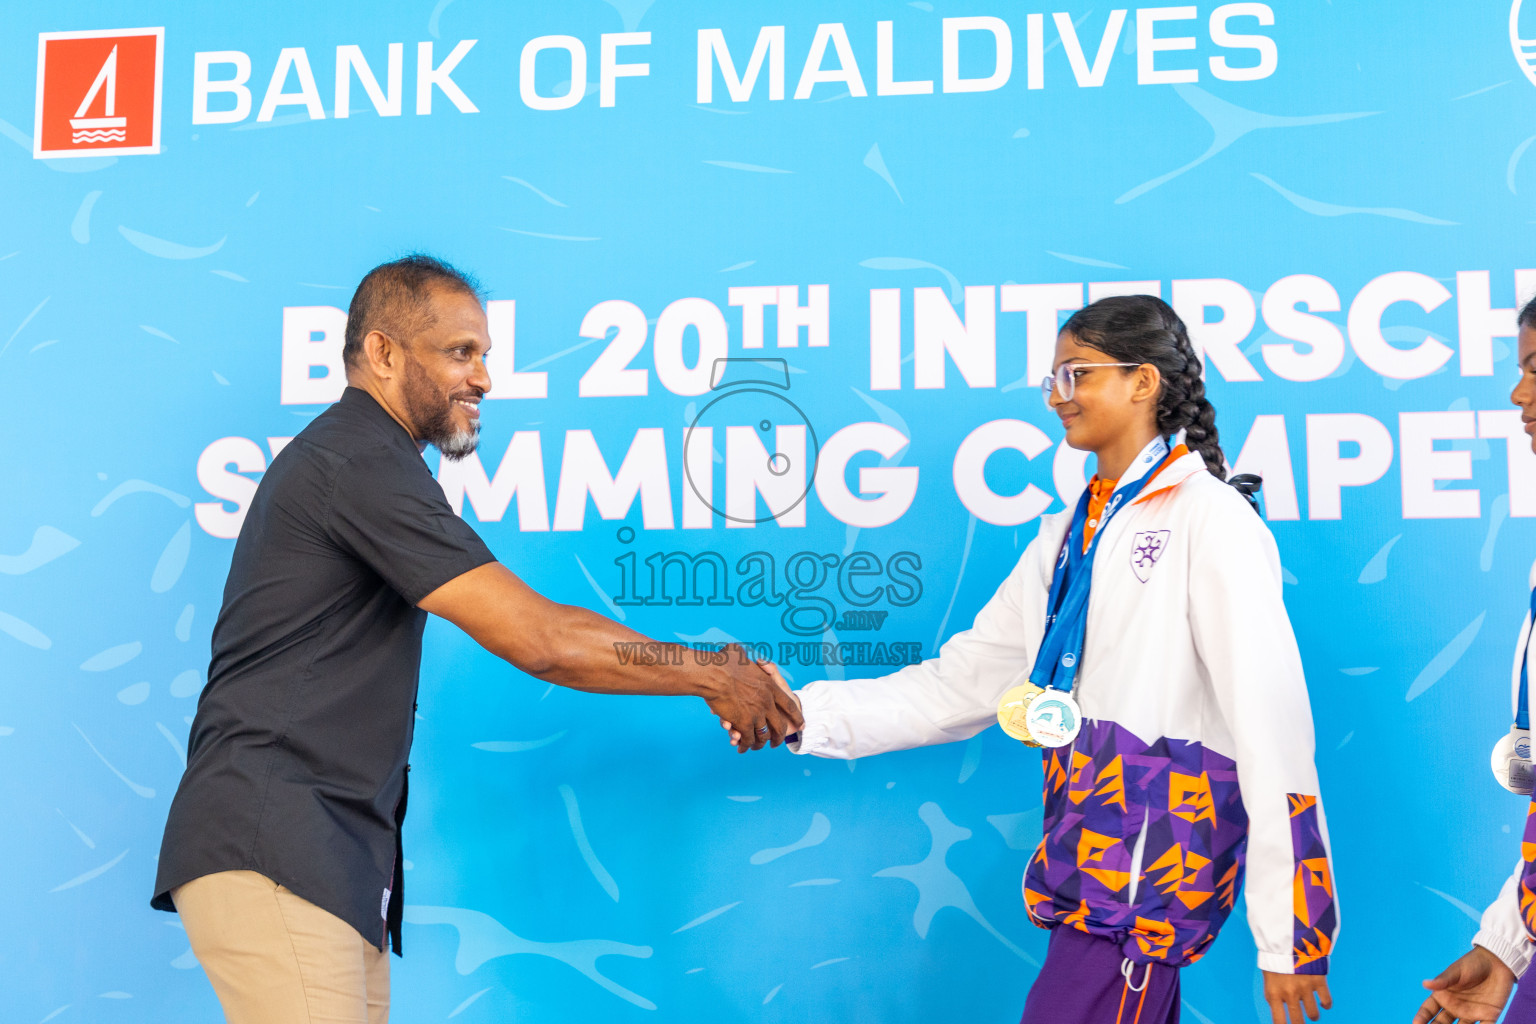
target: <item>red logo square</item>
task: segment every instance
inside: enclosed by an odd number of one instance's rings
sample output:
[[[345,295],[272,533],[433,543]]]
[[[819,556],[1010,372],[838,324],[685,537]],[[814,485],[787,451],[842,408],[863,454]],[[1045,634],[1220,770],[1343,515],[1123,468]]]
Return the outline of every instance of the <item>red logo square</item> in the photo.
[[[37,86],[33,157],[47,158],[159,153],[164,28],[162,27],[75,32],[40,33],[38,47]]]

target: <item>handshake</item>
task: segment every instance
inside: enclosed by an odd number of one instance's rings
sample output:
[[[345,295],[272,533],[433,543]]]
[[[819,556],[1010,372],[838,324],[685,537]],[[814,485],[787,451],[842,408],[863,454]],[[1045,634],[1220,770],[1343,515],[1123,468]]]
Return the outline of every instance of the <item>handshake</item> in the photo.
[[[804,723],[799,699],[791,690],[776,666],[768,660],[755,660],[740,646],[732,644],[723,649],[724,658],[714,659],[724,664],[710,664],[703,696],[738,752],[761,749],[765,744],[775,747],[798,734]]]

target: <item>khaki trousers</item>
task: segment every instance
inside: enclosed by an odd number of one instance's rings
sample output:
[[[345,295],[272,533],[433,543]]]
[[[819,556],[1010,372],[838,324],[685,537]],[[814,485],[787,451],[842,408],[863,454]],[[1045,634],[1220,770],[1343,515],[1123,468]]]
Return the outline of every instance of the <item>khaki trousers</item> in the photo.
[[[352,926],[257,872],[240,870],[210,874],[180,886],[171,893],[193,951],[211,981],[229,1024],[387,1024],[389,1005],[389,955],[370,945]]]

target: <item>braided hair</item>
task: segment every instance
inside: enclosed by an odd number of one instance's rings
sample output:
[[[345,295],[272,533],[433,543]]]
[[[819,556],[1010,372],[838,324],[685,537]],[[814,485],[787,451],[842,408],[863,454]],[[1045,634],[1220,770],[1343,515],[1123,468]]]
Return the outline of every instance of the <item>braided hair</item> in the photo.
[[[1061,329],[1083,345],[1102,352],[1114,361],[1151,364],[1159,370],[1162,381],[1156,407],[1156,428],[1165,437],[1184,430],[1187,447],[1201,455],[1213,476],[1226,480],[1225,460],[1220,448],[1214,408],[1206,397],[1201,362],[1190,341],[1185,324],[1168,304],[1151,295],[1131,295],[1104,298],[1076,312]]]

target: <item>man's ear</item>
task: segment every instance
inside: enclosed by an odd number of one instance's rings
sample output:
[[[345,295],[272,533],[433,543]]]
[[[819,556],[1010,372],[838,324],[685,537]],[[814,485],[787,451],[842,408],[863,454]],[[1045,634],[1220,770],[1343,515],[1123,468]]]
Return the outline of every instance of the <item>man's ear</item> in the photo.
[[[363,361],[374,376],[382,380],[392,379],[400,369],[401,349],[397,342],[388,335],[380,331],[375,330],[369,332],[363,340],[362,347]]]

